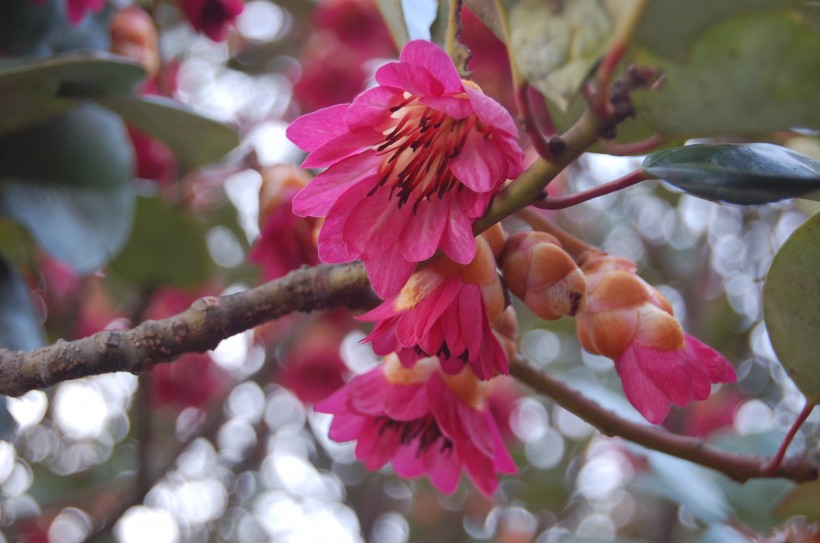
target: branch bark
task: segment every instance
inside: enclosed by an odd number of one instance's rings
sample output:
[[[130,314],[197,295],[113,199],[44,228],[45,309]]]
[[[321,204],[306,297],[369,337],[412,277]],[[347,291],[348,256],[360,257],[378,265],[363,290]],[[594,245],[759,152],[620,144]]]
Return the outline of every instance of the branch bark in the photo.
[[[52,345],[31,351],[12,351],[0,348],[0,395],[19,396],[31,390],[44,388],[64,381],[93,375],[122,371],[138,374],[150,370],[155,364],[169,362],[187,352],[203,352],[216,347],[221,340],[273,319],[297,311],[307,312],[332,307],[370,305],[369,283],[363,267],[360,263],[341,265],[323,265],[294,271],[282,278],[240,293],[218,297],[202,297],[183,313],[159,321],[148,320],[129,330],[104,331],[76,341],[59,340]]]
[[[618,436],[643,446],[714,469],[739,482],[744,482],[752,478],[773,477],[783,477],[798,482],[816,480],[820,472],[820,463],[816,457],[817,449],[804,455],[791,457],[783,461],[775,470],[767,471],[771,458],[733,453],[708,445],[701,439],[673,434],[659,428],[629,421],[606,409],[556,378],[518,357],[510,365],[511,374],[536,391],[552,399],[559,405],[591,424],[608,436]]]

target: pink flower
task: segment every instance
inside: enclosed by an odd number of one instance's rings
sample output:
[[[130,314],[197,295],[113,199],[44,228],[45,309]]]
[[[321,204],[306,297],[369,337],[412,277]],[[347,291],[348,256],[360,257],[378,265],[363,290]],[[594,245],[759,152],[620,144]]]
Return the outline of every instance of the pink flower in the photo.
[[[242,13],[244,6],[243,0],[177,0],[180,8],[188,21],[195,30],[204,34],[213,41],[222,41],[226,37],[228,26],[232,25],[238,15]]]
[[[523,155],[516,142],[517,130],[510,114],[471,83],[462,81],[449,57],[435,44],[417,40],[406,44],[398,61],[382,66],[375,75],[378,86],[359,95],[352,104],[334,106],[301,117],[289,126],[287,136],[309,154],[302,166],[306,168],[326,168],[294,200],[294,212],[304,216],[327,217],[319,237],[319,257],[328,263],[363,259],[375,291],[384,298],[399,291],[418,263],[429,258],[439,249],[457,263],[468,264],[476,253],[471,224],[482,215],[504,181],[521,173]]]
[[[650,422],[657,425],[666,418],[671,404],[683,406],[694,400],[704,400],[711,394],[711,383],[736,382],[735,371],[725,358],[713,349],[684,332],[665,297],[635,274],[635,265],[627,260],[606,256],[595,256],[584,265],[588,285],[586,309],[577,315],[579,340],[587,351],[612,358],[628,399],[637,410]]]
[[[357,440],[356,457],[370,470],[377,470],[390,461],[395,472],[401,477],[414,478],[426,474],[434,486],[445,494],[454,493],[462,468],[473,483],[485,496],[490,496],[498,487],[497,473],[515,473],[516,467],[504,445],[497,425],[487,405],[485,386],[466,368],[454,377],[438,372],[438,362],[434,357],[421,360],[411,369],[404,368],[394,356],[389,356],[382,365],[355,377],[344,387],[316,406],[317,411],[334,415],[329,434],[334,441]]]
[[[508,374],[508,360],[497,338],[493,333],[491,325],[501,314],[505,306],[504,294],[496,273],[495,260],[489,245],[483,238],[479,238],[477,254],[470,266],[461,266],[444,257],[415,272],[401,291],[373,310],[360,316],[360,320],[378,323],[365,341],[371,341],[376,353],[382,355],[397,352],[403,364],[410,368],[419,357],[438,356],[445,372],[457,375],[467,363],[480,379],[487,380],[498,374]],[[485,302],[485,292],[490,303]]]

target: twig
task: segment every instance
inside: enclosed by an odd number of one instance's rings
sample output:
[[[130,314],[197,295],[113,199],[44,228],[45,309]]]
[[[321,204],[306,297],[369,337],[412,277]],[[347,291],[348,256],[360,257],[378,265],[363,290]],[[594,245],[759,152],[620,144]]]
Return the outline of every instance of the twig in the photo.
[[[532,203],[534,207],[547,210],[558,210],[567,208],[588,201],[592,199],[622,190],[643,181],[655,178],[640,169],[618,179],[575,194],[553,197],[545,197],[543,200]]]
[[[819,466],[811,461],[809,455],[788,458],[769,474],[766,469],[768,462],[764,457],[737,454],[710,446],[698,438],[676,435],[661,429],[623,419],[559,380],[518,357],[510,364],[511,374],[536,391],[552,399],[559,405],[594,426],[606,435],[620,437],[646,447],[714,469],[741,483],[753,478],[779,477],[801,482],[817,479]]]
[[[63,381],[93,375],[122,371],[140,374],[158,363],[169,362],[187,352],[204,352],[217,346],[221,340],[265,322],[295,311],[310,311],[342,306],[356,306],[368,297],[369,285],[363,266],[359,263],[342,265],[323,265],[294,271],[282,278],[238,294],[198,299],[187,311],[159,321],[148,320],[129,330],[100,332],[90,337],[68,342],[60,340],[53,345],[26,352],[0,349],[0,395],[18,396],[34,389],[44,388]]]
[[[807,401],[807,402],[788,431],[776,454],[769,465],[765,469],[765,473],[770,474],[775,472],[780,465],[791,442],[799,429],[809,416],[817,404],[813,401]]]
[[[558,239],[561,244],[562,248],[570,254],[576,262],[581,263],[585,260],[592,254],[598,253],[603,254],[603,251],[570,234],[536,212],[531,209],[525,208],[516,213],[517,216],[531,226],[534,230],[549,233]]]

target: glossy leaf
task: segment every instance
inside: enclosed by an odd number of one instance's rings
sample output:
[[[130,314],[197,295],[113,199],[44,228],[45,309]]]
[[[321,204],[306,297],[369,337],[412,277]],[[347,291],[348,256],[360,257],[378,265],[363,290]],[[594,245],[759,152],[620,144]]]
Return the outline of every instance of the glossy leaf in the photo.
[[[820,32],[802,19],[785,10],[732,19],[712,26],[699,36],[684,59],[678,60],[664,56],[650,49],[636,48],[632,61],[640,65],[655,68],[664,74],[664,84],[656,90],[634,91],[632,98],[639,119],[661,134],[689,137],[723,134],[750,134],[795,128],[820,128],[820,54]],[[675,25],[671,19],[663,28]]]
[[[559,10],[554,10],[549,3],[541,0],[522,0],[510,10],[510,44],[517,66],[521,73],[531,84],[564,111],[571,100],[605,51],[615,30],[615,20],[601,0],[576,0],[567,3]]]
[[[54,120],[31,129],[16,132],[0,139],[0,214],[9,216],[26,226],[43,249],[72,266],[80,274],[96,270],[118,252],[127,238],[131,226],[133,202],[131,183],[133,172],[133,152],[123,124],[117,116],[95,104],[83,104]]]
[[[166,144],[186,167],[193,168],[216,162],[240,143],[237,132],[227,125],[196,113],[186,106],[174,100],[157,96],[119,96],[98,99],[98,102],[120,115],[129,124]]]
[[[43,346],[46,340],[44,331],[30,292],[26,284],[10,262],[0,254],[0,348],[16,350],[30,350]]]
[[[111,264],[112,271],[121,277],[136,284],[147,285],[156,285],[189,286],[204,282],[209,276],[211,269],[211,261],[205,241],[205,227],[184,209],[172,207],[161,199],[155,198],[138,198],[135,223],[131,237],[123,251]]]
[[[76,104],[76,98],[122,94],[130,93],[145,77],[144,69],[133,61],[110,55],[69,55],[45,60],[10,60],[0,61],[0,134],[8,133],[15,130],[43,122],[66,111]]]
[[[401,0],[378,0],[377,4],[390,31],[396,45],[399,50],[410,40],[409,34]]]
[[[751,144],[699,144],[663,150],[651,154],[644,160],[642,168],[648,173],[673,185],[690,194],[707,199],[746,205],[768,203],[788,198],[799,197],[820,189],[820,163],[789,149],[771,144],[755,143]]]
[[[820,403],[820,335],[820,306],[817,302],[820,291],[820,214],[815,214],[795,231],[777,253],[768,272],[764,288],[764,319],[774,349],[782,365],[809,402]]]

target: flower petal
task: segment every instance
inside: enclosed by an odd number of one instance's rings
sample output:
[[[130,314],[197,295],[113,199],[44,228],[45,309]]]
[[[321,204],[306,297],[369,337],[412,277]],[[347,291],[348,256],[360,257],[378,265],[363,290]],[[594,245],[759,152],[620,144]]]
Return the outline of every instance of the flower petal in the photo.
[[[383,300],[400,291],[414,271],[416,263],[405,260],[402,256],[397,245],[393,245],[379,257],[371,260],[364,258],[364,264],[373,289]]]
[[[370,127],[365,126],[354,129],[330,140],[310,153],[306,159],[301,165],[302,168],[320,168],[332,165],[358,152],[364,151],[380,139],[381,135]]]
[[[349,104],[339,104],[304,115],[296,119],[286,130],[286,137],[305,152],[311,152],[333,139],[349,131],[344,121],[344,116]]]
[[[402,254],[408,261],[420,262],[432,257],[438,248],[441,239],[444,232],[448,213],[447,204],[436,198],[429,202],[424,202],[419,206],[417,214],[411,218],[406,228],[400,233],[399,242]]]
[[[422,67],[441,83],[446,93],[455,94],[463,92],[465,88],[452,60],[442,48],[427,40],[414,40],[407,43],[401,52],[400,57],[401,62]]]
[[[625,394],[632,405],[650,422],[654,424],[660,424],[666,417],[670,407],[669,400],[661,390],[644,372],[634,349],[630,345],[616,361],[616,370],[621,379]]]
[[[344,193],[353,185],[374,176],[380,159],[374,150],[369,150],[347,158],[335,164],[311,180],[309,184],[294,197],[292,205],[294,214],[301,216],[313,216],[318,217],[325,216],[340,197]],[[374,179],[373,186],[378,181]]]
[[[441,249],[446,255],[456,262],[462,264],[467,264],[472,260],[475,255],[476,249],[476,243],[475,238],[472,232],[472,223],[466,218],[458,207],[451,205],[449,211],[449,215],[445,230],[441,242]]]

